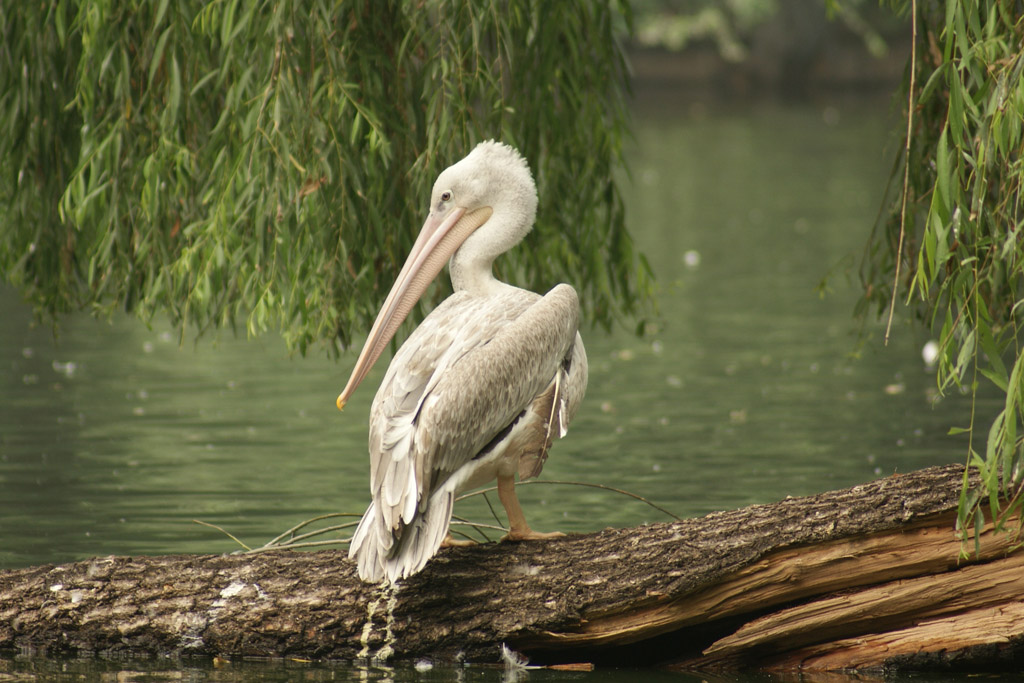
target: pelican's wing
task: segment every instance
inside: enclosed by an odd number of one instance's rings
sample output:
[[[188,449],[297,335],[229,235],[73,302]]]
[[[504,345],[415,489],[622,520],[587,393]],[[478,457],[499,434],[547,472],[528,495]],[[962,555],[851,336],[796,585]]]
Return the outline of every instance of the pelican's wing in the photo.
[[[383,521],[390,534],[412,521],[430,485],[423,461],[417,458],[416,449],[430,442],[432,435],[420,427],[420,413],[424,402],[451,366],[467,354],[489,342],[496,331],[522,313],[539,295],[521,291],[522,296],[502,297],[496,306],[493,298],[473,297],[464,292],[456,292],[430,313],[403,344],[391,362],[371,407],[369,431],[369,449],[371,461],[371,492]]]
[[[420,430],[430,435],[430,441],[417,443],[417,459],[434,470],[434,488],[476,455],[530,406],[558,376],[564,360],[575,339],[578,322],[578,300],[572,287],[561,285],[528,307],[521,315],[487,335],[491,340],[472,351],[449,369],[424,400],[420,416]]]

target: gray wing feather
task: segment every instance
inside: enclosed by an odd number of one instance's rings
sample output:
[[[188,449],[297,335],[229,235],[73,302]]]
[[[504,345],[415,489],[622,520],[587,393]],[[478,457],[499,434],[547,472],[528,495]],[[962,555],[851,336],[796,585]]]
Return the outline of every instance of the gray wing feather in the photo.
[[[535,400],[553,380],[575,338],[578,324],[578,302],[574,289],[562,284],[527,308],[522,314],[493,331],[480,335],[490,340],[475,349],[441,377],[422,407],[417,434],[421,430],[431,435],[429,442],[415,445],[417,460],[434,470],[434,487],[470,460]]]
[[[569,424],[574,417],[585,393],[588,376],[588,363],[581,337],[577,332],[574,341],[547,390],[535,399],[530,410],[538,416],[544,416],[543,421],[535,425],[534,433],[525,435],[517,445],[522,453],[519,465],[519,477],[523,480],[539,476],[553,441],[566,435]]]

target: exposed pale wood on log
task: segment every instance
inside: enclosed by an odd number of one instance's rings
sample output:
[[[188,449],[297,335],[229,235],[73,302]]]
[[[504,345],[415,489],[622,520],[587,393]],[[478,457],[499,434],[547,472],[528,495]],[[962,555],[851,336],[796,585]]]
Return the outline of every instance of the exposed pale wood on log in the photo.
[[[502,642],[543,661],[654,662],[671,655],[697,666],[716,661],[700,651],[769,615],[827,599],[834,590],[864,591],[912,577],[956,574],[958,546],[950,530],[964,472],[958,465],[874,481],[858,487],[672,523],[580,535],[550,541],[480,546],[445,550],[422,571],[391,592],[359,582],[343,552],[275,553],[252,556],[173,556],[150,558],[104,558],[69,564],[0,572],[0,649],[35,647],[54,654],[82,650],[112,653],[254,655],[320,658],[463,656],[476,661],[495,661]],[[717,661],[728,666],[760,666],[769,659],[757,649],[720,651]],[[981,563],[1000,556],[1005,550],[999,537],[984,540]],[[823,646],[799,640],[798,651]],[[1003,636],[1013,645],[1022,628]],[[815,650],[823,662],[828,650]],[[980,635],[972,643],[990,642]]]
[[[705,654],[720,657],[757,648],[787,650],[837,638],[890,631],[922,619],[1017,601],[1024,595],[1024,554],[1019,553],[1003,559],[946,572],[890,582],[857,591],[845,591],[836,595],[775,612],[747,623],[732,634],[719,640],[705,650]]]
[[[944,617],[924,620],[906,628],[842,639],[789,652],[783,656],[770,659],[764,663],[771,668],[811,670],[861,669],[881,668],[887,664],[891,666],[897,663],[898,658],[915,656],[925,653],[953,653],[989,645],[1004,646],[1021,637],[1024,620],[1024,602],[1017,600],[997,605],[975,609]]]

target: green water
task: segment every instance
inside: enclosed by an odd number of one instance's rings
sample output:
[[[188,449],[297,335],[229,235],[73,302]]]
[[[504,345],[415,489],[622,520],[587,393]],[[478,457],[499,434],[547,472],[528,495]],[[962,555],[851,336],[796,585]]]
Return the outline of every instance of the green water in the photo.
[[[376,683],[563,683],[583,680],[587,683],[619,683],[641,681],[645,683],[725,683],[733,681],[748,683],[770,683],[777,680],[766,676],[725,677],[696,675],[648,670],[599,670],[588,672],[572,672],[538,669],[516,672],[505,672],[498,666],[428,666],[425,662],[376,667],[290,661],[237,661],[217,666],[202,660],[154,660],[138,661],[82,660],[62,661],[38,660],[0,661],[0,679],[22,681],[37,680],[80,681],[85,680],[115,683],[189,681],[214,681],[232,683],[239,681],[301,681],[312,683],[335,681],[358,681]],[[939,679],[919,679],[921,683],[939,683]]]
[[[856,265],[879,205],[892,147],[886,103],[761,107],[660,117],[656,111],[638,114],[628,202],[632,231],[660,280],[659,311],[646,338],[584,330],[592,370],[587,398],[567,438],[556,444],[542,476],[547,479],[591,482],[632,491],[684,517],[848,486],[895,472],[964,460],[966,445],[945,433],[966,420],[969,400],[958,395],[935,402],[934,377],[920,358],[927,334],[898,320],[889,347],[880,345],[881,323],[868,324],[868,342],[860,347],[851,313],[857,296]],[[30,314],[11,290],[0,290],[0,568],[62,562],[105,554],[220,553],[239,547],[222,533],[192,520],[219,525],[249,545],[259,545],[304,519],[333,511],[362,512],[367,502],[366,415],[381,366],[341,415],[333,405],[354,359],[290,358],[277,338],[235,339],[229,334],[179,344],[178,331],[119,317],[109,324],[81,315],[63,320],[58,336],[30,324]],[[577,487],[529,486],[520,494],[534,528],[581,532],[667,519],[647,505],[603,491]],[[459,514],[491,522],[480,499],[456,509]],[[815,287],[828,274],[828,294],[822,298]]]

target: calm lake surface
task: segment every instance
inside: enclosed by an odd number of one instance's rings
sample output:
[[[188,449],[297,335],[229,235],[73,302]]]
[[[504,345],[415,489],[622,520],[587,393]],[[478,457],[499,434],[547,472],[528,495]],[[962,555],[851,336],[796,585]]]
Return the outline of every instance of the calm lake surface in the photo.
[[[893,147],[886,101],[870,104],[756,105],[733,111],[694,109],[683,116],[638,112],[628,202],[633,234],[658,275],[658,313],[646,338],[584,329],[591,368],[588,396],[567,438],[556,444],[541,477],[625,488],[683,517],[845,487],[889,474],[965,460],[966,443],[946,434],[967,421],[968,398],[953,395],[936,401],[935,380],[920,356],[928,334],[898,319],[888,348],[881,345],[882,323],[870,320],[863,345],[851,312],[859,295],[856,267],[879,206]],[[0,304],[0,568],[64,562],[106,554],[221,553],[239,549],[228,536],[193,519],[221,527],[253,547],[306,519],[332,512],[361,513],[368,501],[367,411],[385,362],[341,414],[333,405],[355,358],[289,357],[278,338],[236,339],[228,333],[179,344],[177,331],[119,316],[111,324],[78,314],[63,321],[56,341],[51,329],[32,327],[30,312],[10,289],[2,289]],[[526,512],[535,529],[581,532],[669,519],[645,504],[603,490],[535,484],[520,490]],[[455,508],[464,517],[493,523],[481,498]],[[281,667],[252,665],[241,677],[274,679],[289,676]],[[58,664],[5,662],[0,670],[25,673]],[[365,671],[330,669],[321,678],[367,677]],[[579,678],[581,674],[530,673],[530,680]],[[450,680],[454,673],[436,670],[421,680]],[[203,666],[188,670],[201,678],[212,672]],[[304,668],[300,676],[320,681],[321,675]],[[815,287],[827,276],[827,293],[821,297]],[[982,401],[982,421],[994,408]]]

